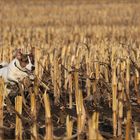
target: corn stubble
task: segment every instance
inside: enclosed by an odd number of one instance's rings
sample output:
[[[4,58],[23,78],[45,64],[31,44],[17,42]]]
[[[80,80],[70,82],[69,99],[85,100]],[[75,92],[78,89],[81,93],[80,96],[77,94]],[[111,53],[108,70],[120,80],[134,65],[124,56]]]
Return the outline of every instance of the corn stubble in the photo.
[[[50,91],[53,96],[55,105],[61,103],[60,99],[64,94],[68,95],[68,99],[66,101],[66,105],[70,110],[76,108],[76,118],[74,119],[68,113],[65,119],[66,134],[65,134],[64,139],[71,139],[76,138],[79,140],[83,138],[84,133],[88,139],[95,139],[99,140],[104,139],[104,134],[99,130],[100,120],[102,113],[100,110],[100,103],[102,95],[108,107],[111,111],[111,125],[113,129],[112,138],[119,138],[128,140],[133,137],[133,133],[135,132],[135,138],[139,139],[140,135],[136,123],[133,131],[132,122],[132,114],[131,97],[135,95],[132,92],[133,90],[136,94],[136,98],[138,105],[140,101],[139,85],[140,59],[139,55],[140,50],[139,39],[140,29],[136,26],[128,26],[128,27],[116,25],[117,26],[108,26],[112,23],[119,23],[123,22],[123,16],[119,15],[117,21],[109,16],[105,15],[110,12],[109,8],[101,9],[101,14],[99,14],[99,18],[96,18],[97,13],[95,11],[93,19],[92,11],[90,10],[91,6],[84,7],[82,4],[81,6],[79,18],[76,14],[76,7],[63,7],[63,13],[69,13],[70,9],[72,9],[70,13],[71,15],[71,22],[68,22],[69,20],[65,14],[63,14],[64,22],[59,25],[61,27],[55,26],[60,23],[52,14],[52,20],[54,25],[46,27],[31,27],[28,25],[30,22],[34,23],[36,21],[39,25],[41,20],[31,19],[25,24],[25,28],[16,27],[16,25],[6,27],[2,27],[2,41],[3,43],[0,48],[0,62],[6,61],[10,62],[14,54],[14,51],[17,47],[22,48],[23,52],[29,52],[35,46],[35,74],[36,76],[34,84],[34,92],[30,93],[31,113],[35,121],[31,127],[32,139],[38,139],[38,126],[36,122],[37,118],[37,102],[36,97],[40,97],[45,109],[45,133],[44,140],[51,140],[56,138],[53,133],[53,129],[54,131],[51,109],[52,111],[50,100]],[[2,109],[3,99],[6,95],[5,88],[3,80],[0,80],[0,118],[3,118]],[[22,139],[22,122],[18,116],[16,116],[16,128],[15,133],[16,139]],[[22,97],[16,97],[15,108],[18,113],[22,114]],[[89,114],[85,105],[85,100],[91,100],[94,105],[92,108],[92,115]],[[130,5],[124,7],[120,4],[117,10],[118,11],[126,9],[131,18],[132,15],[132,9]],[[39,84],[43,86],[46,92],[40,94]],[[54,7],[51,8],[57,13],[59,11],[61,16],[61,10]],[[46,20],[40,17],[42,22],[49,22],[50,18],[46,18]],[[45,71],[49,73],[47,78],[43,80]],[[0,121],[0,127],[3,125],[3,121]],[[75,23],[80,23],[72,28]],[[82,14],[87,18],[82,18]],[[89,10],[89,14],[85,13]],[[21,22],[18,20],[17,24]],[[76,133],[74,129],[74,128],[76,128]]]

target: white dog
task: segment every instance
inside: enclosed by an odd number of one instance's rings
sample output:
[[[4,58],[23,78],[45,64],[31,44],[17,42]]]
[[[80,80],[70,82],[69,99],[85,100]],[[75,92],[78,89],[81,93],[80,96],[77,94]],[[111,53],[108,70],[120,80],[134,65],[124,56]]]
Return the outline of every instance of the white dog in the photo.
[[[2,77],[6,83],[18,83],[18,82],[23,80],[26,77],[31,75],[35,68],[34,63],[34,57],[31,52],[31,54],[24,54],[19,51],[16,53],[16,57],[9,63],[10,64],[4,63],[6,65],[0,64],[1,65],[0,72],[0,76],[2,76]]]

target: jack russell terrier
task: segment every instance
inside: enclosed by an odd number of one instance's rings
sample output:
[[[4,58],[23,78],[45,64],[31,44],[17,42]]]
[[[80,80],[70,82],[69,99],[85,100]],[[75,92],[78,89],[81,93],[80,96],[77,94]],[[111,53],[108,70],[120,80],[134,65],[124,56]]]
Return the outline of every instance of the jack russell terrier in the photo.
[[[5,63],[5,62],[0,64],[0,76],[3,78],[5,83],[16,84],[14,83],[18,84],[20,80],[21,82],[25,77],[29,76],[30,78],[30,75],[33,79],[32,75],[33,77],[33,71],[35,70],[34,61],[34,53],[31,52],[30,54],[24,54],[20,51],[22,50],[18,50],[16,53],[16,55],[14,59],[8,64],[9,63]]]

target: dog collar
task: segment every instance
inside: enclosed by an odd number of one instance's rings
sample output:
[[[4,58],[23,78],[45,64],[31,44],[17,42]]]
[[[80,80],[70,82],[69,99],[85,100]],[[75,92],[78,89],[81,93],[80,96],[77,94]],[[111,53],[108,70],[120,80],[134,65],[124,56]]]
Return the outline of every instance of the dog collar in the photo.
[[[16,62],[14,62],[15,67],[17,68],[21,71],[26,73],[28,72],[23,70],[17,66]]]

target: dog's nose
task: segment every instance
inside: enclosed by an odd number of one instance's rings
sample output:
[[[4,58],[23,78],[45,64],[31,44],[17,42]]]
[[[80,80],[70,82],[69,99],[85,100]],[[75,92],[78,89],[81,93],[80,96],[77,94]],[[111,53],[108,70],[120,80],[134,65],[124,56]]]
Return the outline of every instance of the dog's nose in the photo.
[[[31,69],[33,72],[35,70],[35,66],[32,66]]]

